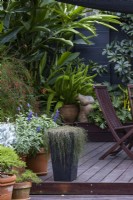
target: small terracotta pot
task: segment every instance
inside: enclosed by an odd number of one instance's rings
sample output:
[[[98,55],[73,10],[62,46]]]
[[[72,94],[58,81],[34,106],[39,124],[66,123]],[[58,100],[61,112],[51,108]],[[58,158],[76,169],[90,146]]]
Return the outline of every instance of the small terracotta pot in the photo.
[[[79,112],[79,108],[76,104],[73,104],[69,105],[64,105],[64,106],[60,108],[60,115],[63,121],[63,122],[68,123],[74,123],[76,120],[78,116]]]
[[[16,180],[16,175],[7,175],[7,177],[1,178],[0,179],[0,200],[11,200],[13,188],[13,186]]]
[[[38,175],[45,175],[47,174],[48,162],[48,161],[50,157],[50,153],[44,151],[43,147],[40,151],[40,152],[37,153],[36,156],[32,157],[27,157],[26,162],[27,169],[30,169],[31,170]]]
[[[30,196],[30,191],[32,184],[31,182],[23,182],[21,183],[15,183],[13,189],[12,200],[29,200],[30,199],[29,194]]]

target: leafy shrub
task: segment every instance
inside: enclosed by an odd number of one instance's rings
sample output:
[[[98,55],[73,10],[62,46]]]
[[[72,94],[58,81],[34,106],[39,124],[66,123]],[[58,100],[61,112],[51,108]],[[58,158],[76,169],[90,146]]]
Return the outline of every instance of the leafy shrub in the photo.
[[[132,82],[133,78],[133,71],[132,67],[133,57],[133,19],[133,14],[119,14],[121,13],[117,14],[121,17],[121,20],[122,22],[120,26],[121,26],[121,32],[122,30],[125,34],[125,39],[124,39],[120,41],[118,39],[113,41],[109,44],[107,44],[106,49],[103,50],[103,55],[105,55],[106,53],[108,60],[109,58],[109,62],[114,64],[114,70],[118,76],[119,77],[120,77],[123,83],[127,83]]]
[[[122,86],[117,86],[113,85],[115,86],[108,86],[108,90],[111,98],[112,103],[115,109],[117,115],[121,122],[124,123],[128,122],[132,120],[132,116],[131,115],[129,102],[127,89],[120,87]],[[95,103],[93,105],[93,111],[89,113],[88,117],[88,121],[97,125],[101,128],[103,129],[107,127],[106,121],[105,120],[103,116],[103,114],[100,108],[99,104],[97,100],[95,100]]]
[[[9,173],[11,173],[12,167],[21,167],[25,166],[25,162],[21,161],[19,157],[15,151],[11,148],[9,147],[5,147],[2,145],[0,145],[0,172]]]
[[[19,104],[23,105],[25,107],[27,103],[25,102],[29,102],[36,110],[37,106],[38,108],[34,90],[32,86],[32,80],[28,71],[25,67],[21,60],[18,60],[14,58],[4,56],[3,54],[0,58],[1,58],[0,65],[0,73],[1,77],[0,82],[1,87],[0,92],[0,121],[6,121],[7,118],[11,118],[15,119],[15,115]]]
[[[31,110],[30,105],[28,105],[29,107],[28,111],[23,111],[23,107],[19,107],[19,113],[16,118],[15,125],[16,142],[15,143],[14,148],[19,155],[34,155],[41,150],[39,149],[41,148],[45,148],[45,152],[49,150],[49,143],[47,131],[50,128],[55,127],[58,125],[50,118],[49,118],[44,114],[39,116]]]

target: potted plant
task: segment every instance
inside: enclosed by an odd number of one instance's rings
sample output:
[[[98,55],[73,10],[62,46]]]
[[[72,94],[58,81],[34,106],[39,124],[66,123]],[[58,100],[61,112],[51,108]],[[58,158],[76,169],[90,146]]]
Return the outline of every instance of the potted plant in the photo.
[[[50,110],[54,103],[54,111],[55,113],[57,109],[59,109],[60,115],[63,121],[64,122],[68,123],[72,123],[77,119],[79,111],[79,107],[78,96],[79,93],[85,95],[91,95],[93,92],[93,80],[95,76],[96,75],[90,76],[88,73],[88,66],[85,66],[82,62],[82,65],[80,62],[80,66],[77,68],[71,64],[69,64],[66,68],[66,69],[63,74],[57,77],[53,86],[51,88],[50,85],[47,89],[48,98],[47,101],[47,112],[48,114]]]
[[[21,106],[19,109],[19,113],[17,116],[15,124],[16,132],[16,142],[14,146],[14,147],[16,151],[20,156],[25,157],[26,155],[26,162],[27,168],[31,170],[39,175],[43,175],[47,174],[47,168],[49,156],[49,144],[47,130],[49,128],[56,127],[57,125],[53,120],[45,115],[43,115],[37,116],[31,109],[29,104],[29,108],[27,112],[23,112]]]
[[[13,186],[16,180],[16,175],[13,174],[12,169],[14,167],[21,167],[25,166],[25,163],[22,161],[21,161],[19,157],[14,150],[10,147],[6,147],[2,145],[0,145],[0,199],[3,200],[11,200]]]
[[[85,143],[86,137],[85,130],[81,128],[72,126],[65,125],[67,126],[59,126],[55,128],[49,129],[48,132],[50,144],[51,155],[52,163],[54,178],[55,181],[71,181],[76,179],[77,175],[78,160],[81,153],[83,149]]]
[[[32,186],[32,182],[36,183],[40,183],[41,181],[41,179],[34,173],[30,170],[25,170],[24,172],[20,174],[16,171],[16,183],[14,184],[12,196],[12,200],[23,200],[21,199],[26,200],[31,198],[29,198],[30,192],[30,190]]]

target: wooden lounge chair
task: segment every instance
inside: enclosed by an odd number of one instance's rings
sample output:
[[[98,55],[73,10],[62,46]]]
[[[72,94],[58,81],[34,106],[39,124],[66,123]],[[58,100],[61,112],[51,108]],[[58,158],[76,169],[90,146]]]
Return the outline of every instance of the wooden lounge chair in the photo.
[[[133,125],[128,125],[126,126],[122,125],[119,119],[116,114],[115,110],[113,106],[106,86],[100,85],[95,85],[94,88],[98,101],[104,117],[111,132],[116,143],[102,155],[99,159],[103,159],[109,155],[115,155],[121,151],[122,150],[124,150],[128,156],[132,159],[133,159],[133,153],[131,150],[131,149],[133,145]],[[122,134],[120,137],[120,133]]]
[[[133,84],[129,84],[127,85],[128,91],[129,99],[131,110],[132,118],[133,116]]]

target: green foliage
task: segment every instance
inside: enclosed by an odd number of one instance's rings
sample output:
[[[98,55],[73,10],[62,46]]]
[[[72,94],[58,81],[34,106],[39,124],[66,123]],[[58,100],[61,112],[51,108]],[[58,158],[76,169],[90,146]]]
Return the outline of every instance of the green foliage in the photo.
[[[95,100],[95,103],[93,105],[93,111],[89,113],[88,118],[89,123],[92,123],[98,126],[103,129],[106,128],[107,125],[105,119],[103,118],[103,114],[99,106],[99,104],[97,100]]]
[[[74,152],[74,159],[78,159],[83,149],[84,145],[86,141],[86,137],[85,130],[81,128],[77,127],[69,126],[59,126],[55,128],[53,128],[48,130],[49,139],[50,141],[50,146],[51,144],[52,148],[57,149],[57,150],[60,154],[60,158],[65,164],[65,158],[66,154],[71,152],[71,148],[73,148]],[[55,149],[53,157],[54,156],[56,159],[56,151]]]
[[[25,170],[24,172],[20,174],[16,171],[15,174],[17,178],[16,179],[16,183],[27,182],[27,181],[37,183],[41,183],[42,182],[40,178],[33,172],[30,170]]]
[[[1,145],[0,146],[0,173],[4,172],[5,173],[11,173],[12,167],[21,167],[25,166],[25,163],[22,161],[20,159],[16,152],[11,148],[9,147],[5,147]]]
[[[89,60],[89,65],[91,66],[91,70],[93,74],[94,73],[100,76],[101,76],[105,73],[107,73],[107,68],[106,67],[108,66],[104,65],[99,65],[99,64],[94,62],[91,60]]]
[[[121,26],[121,30],[124,31],[127,36],[124,37],[126,38],[120,41],[115,40],[106,46],[106,49],[104,49],[103,54],[104,55],[106,54],[108,59],[110,63],[114,63],[114,69],[117,75],[121,78],[122,82],[127,83],[128,83],[132,82],[133,76],[132,66],[133,56],[133,47],[132,49],[133,43],[133,15],[131,14],[119,14],[119,15],[121,18],[122,23]]]
[[[113,105],[115,109],[117,115],[121,122],[124,123],[128,122],[132,120],[132,118],[129,105],[129,102],[127,90],[127,89],[121,87],[123,86],[109,86],[108,89],[111,99]],[[105,120],[103,116],[103,114],[100,108],[99,104],[97,100],[95,100],[95,102],[93,106],[93,110],[90,114],[89,112],[88,119],[89,123],[93,123],[97,125],[101,128],[103,129],[107,127],[106,121]]]
[[[76,67],[74,66],[73,68],[72,63],[68,65],[67,64],[66,69],[65,68],[63,74],[57,77],[52,87],[49,86],[46,88],[48,96],[47,103],[47,114],[49,114],[49,110],[50,111],[53,104],[54,104],[54,111],[61,107],[65,104],[73,104],[78,103],[77,97],[79,93],[83,95],[91,95],[93,90],[93,80],[95,76],[96,75],[92,75],[92,76],[88,74],[89,66],[87,66],[83,63],[80,63],[80,66]]]
[[[53,66],[58,58],[63,52],[68,51],[76,44],[91,44],[91,38],[97,35],[96,32],[95,24],[101,24],[108,27],[113,28],[109,22],[118,24],[118,17],[110,15],[104,14],[99,14],[91,16],[92,15],[88,16],[85,14],[91,10],[82,7],[78,7],[70,4],[59,3],[53,0],[46,1],[42,0],[30,1],[23,0],[13,1],[15,0],[7,1],[0,1],[1,11],[0,9],[1,21],[0,44],[8,46],[10,50],[9,53],[12,54],[24,60],[28,63],[28,68],[33,75],[36,82],[40,82],[41,80],[46,78],[50,71],[51,66]],[[87,35],[80,32],[81,29],[85,29]],[[74,39],[74,35],[78,35],[78,39]]]
[[[8,57],[4,54],[5,55],[1,54],[0,57],[0,86],[0,121],[2,121],[2,122],[7,120],[7,118],[14,118],[12,119],[13,121],[17,110],[17,106],[21,103],[25,108],[27,100],[34,108],[34,110],[37,110],[37,101],[35,96],[35,92],[33,86],[33,82],[31,77],[28,71],[24,66],[24,63],[20,60],[13,57]]]
[[[49,144],[47,132],[47,129],[57,126],[55,122],[50,118],[49,119],[46,115],[42,115],[38,116],[30,109],[26,112],[23,112],[21,108],[19,109],[21,109],[19,113],[16,118],[15,126],[16,130],[16,139],[14,147],[17,153],[22,156],[25,155],[34,155],[41,150],[39,149],[41,148],[45,148],[45,152],[49,150]]]

